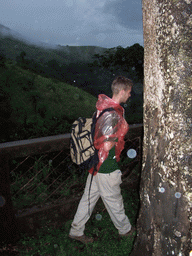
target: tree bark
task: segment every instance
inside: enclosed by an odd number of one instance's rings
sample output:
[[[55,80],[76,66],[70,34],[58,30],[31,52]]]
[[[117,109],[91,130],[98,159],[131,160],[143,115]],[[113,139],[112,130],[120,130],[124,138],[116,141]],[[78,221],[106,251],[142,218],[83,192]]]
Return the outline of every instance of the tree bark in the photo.
[[[140,211],[137,226],[137,236],[132,254],[132,256],[160,256],[171,255],[188,256],[192,246],[192,218],[191,214],[192,208],[192,99],[192,49],[191,45],[192,39],[192,0],[143,0],[143,19],[144,41],[144,125],[143,160],[140,193],[141,200]]]

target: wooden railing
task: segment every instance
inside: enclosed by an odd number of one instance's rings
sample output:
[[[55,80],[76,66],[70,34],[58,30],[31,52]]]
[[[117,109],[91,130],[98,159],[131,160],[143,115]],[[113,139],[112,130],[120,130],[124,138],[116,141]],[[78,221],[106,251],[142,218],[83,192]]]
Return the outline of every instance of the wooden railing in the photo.
[[[69,148],[69,144],[70,134],[62,134],[64,135],[59,135],[40,138],[25,140],[9,142],[0,144],[0,155],[5,154],[12,158],[24,157],[28,155],[33,155],[52,152],[61,150],[64,148]]]
[[[69,148],[70,135],[69,133],[67,134],[59,135],[33,139],[17,141],[2,143],[0,143],[0,155],[7,155],[11,158],[26,157],[24,156],[31,155],[58,151],[62,150],[64,148]],[[137,124],[133,125],[130,125],[128,135],[127,133],[126,138],[129,137],[130,132],[134,130],[140,130],[144,127],[143,126],[142,124]]]

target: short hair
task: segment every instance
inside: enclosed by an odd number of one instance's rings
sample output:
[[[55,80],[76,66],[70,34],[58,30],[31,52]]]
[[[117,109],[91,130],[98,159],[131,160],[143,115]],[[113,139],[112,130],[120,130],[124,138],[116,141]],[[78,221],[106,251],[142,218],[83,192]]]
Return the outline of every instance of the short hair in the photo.
[[[117,77],[116,77],[114,81],[113,81],[111,86],[112,92],[115,96],[116,95],[122,90],[125,90],[126,91],[131,88],[132,88],[133,84],[133,82],[129,79],[123,76],[119,76]]]

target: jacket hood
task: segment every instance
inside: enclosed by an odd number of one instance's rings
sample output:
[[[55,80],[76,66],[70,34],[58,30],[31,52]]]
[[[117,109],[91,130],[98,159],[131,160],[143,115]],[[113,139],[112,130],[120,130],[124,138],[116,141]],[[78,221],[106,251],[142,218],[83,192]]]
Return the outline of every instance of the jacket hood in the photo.
[[[100,94],[98,97],[98,102],[97,100],[96,106],[97,110],[102,111],[107,108],[109,108],[113,107],[118,113],[122,115],[124,114],[124,110],[123,107],[107,96],[103,94]]]

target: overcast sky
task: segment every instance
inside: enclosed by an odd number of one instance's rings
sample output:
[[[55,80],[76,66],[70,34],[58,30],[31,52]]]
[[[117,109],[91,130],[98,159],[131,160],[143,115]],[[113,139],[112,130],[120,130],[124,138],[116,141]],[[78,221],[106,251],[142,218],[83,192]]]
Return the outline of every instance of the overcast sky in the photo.
[[[0,24],[1,24],[22,34],[39,41],[53,44],[68,45],[91,45],[109,48],[119,46],[126,47],[138,43],[143,46],[142,10],[142,0],[7,0],[1,1],[0,6]]]

